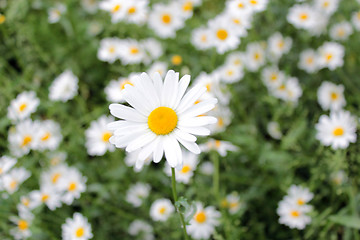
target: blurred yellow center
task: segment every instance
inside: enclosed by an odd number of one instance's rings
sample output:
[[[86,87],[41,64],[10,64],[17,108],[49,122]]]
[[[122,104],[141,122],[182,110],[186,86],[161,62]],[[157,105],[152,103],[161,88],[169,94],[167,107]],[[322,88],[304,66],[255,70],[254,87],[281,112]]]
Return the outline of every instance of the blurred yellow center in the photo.
[[[166,210],[166,208],[165,207],[161,207],[159,210],[160,215],[161,214],[164,214]]]
[[[23,231],[27,229],[28,229],[28,222],[24,220],[19,220],[18,223],[18,228]]]
[[[217,125],[220,127],[222,127],[224,124],[223,118],[219,117],[218,120]]]
[[[327,54],[325,57],[328,62],[332,59],[333,55],[331,54]]]
[[[276,81],[278,77],[277,74],[273,73],[273,75],[272,73],[270,77],[271,81]]]
[[[261,56],[259,53],[255,53],[254,55],[254,59],[257,60],[259,60]]]
[[[41,201],[44,202],[48,200],[49,196],[48,194],[43,194],[41,198]]]
[[[300,216],[300,212],[295,210],[294,211],[290,211],[292,212],[290,213],[292,217],[296,217],[296,218]]]
[[[28,207],[30,203],[30,200],[27,198],[23,198],[21,201],[24,206]]]
[[[207,39],[206,35],[202,35],[201,40],[202,42],[206,42],[207,40]]]
[[[228,32],[224,29],[219,29],[216,34],[219,39],[222,40],[226,40],[228,36]]]
[[[221,141],[219,140],[215,140],[215,147],[218,148],[221,146]]]
[[[25,103],[21,104],[19,107],[19,111],[22,112],[27,108],[27,104]]]
[[[176,127],[178,122],[178,118],[176,112],[172,109],[168,107],[159,107],[157,108],[151,112],[148,118],[148,125],[151,131],[158,135],[166,135],[172,132]]]
[[[110,12],[114,13],[118,12],[120,10],[121,6],[122,5],[115,5],[112,9],[112,11]]]
[[[4,173],[3,172],[3,170],[0,166],[0,174]]]
[[[189,1],[187,2],[183,5],[183,10],[186,11],[191,11],[193,8],[192,3]]]
[[[0,24],[4,23],[6,19],[6,17],[4,15],[0,14]]]
[[[85,228],[81,227],[77,229],[75,235],[77,236],[75,237],[79,237],[78,238],[83,236],[84,234],[84,229]]]
[[[300,19],[303,20],[307,20],[308,18],[308,14],[304,13],[300,14]]]
[[[236,24],[240,24],[242,22],[240,20],[235,18],[234,20],[233,18],[233,22]]]
[[[168,24],[171,22],[171,16],[168,14],[164,14],[163,16],[162,14],[162,19],[163,23]]]
[[[312,64],[314,60],[312,59],[314,58],[311,57],[307,58],[307,62],[308,64]]]
[[[286,87],[283,83],[282,85],[280,85],[278,89],[283,91],[284,89],[285,91]]]
[[[55,173],[52,178],[51,180],[53,184],[55,184],[61,176],[61,174],[59,173]]]
[[[238,8],[244,8],[244,4],[243,3],[239,3],[238,6]]]
[[[130,49],[130,53],[133,54],[137,54],[139,51],[139,49],[135,47],[131,47]]]
[[[102,136],[102,141],[104,142],[108,142],[110,137],[112,136],[112,133],[108,132],[104,132]]]
[[[52,135],[48,132],[46,133],[45,133],[41,139],[43,141],[47,141],[51,136]]]
[[[192,168],[188,165],[184,165],[186,166],[183,166],[182,170],[180,172],[185,174],[186,173],[190,171],[191,169]]]
[[[338,127],[334,129],[333,134],[335,136],[342,136],[344,133],[344,129],[342,127]]]
[[[279,41],[278,46],[281,50],[283,48],[285,44],[284,41],[280,40],[282,41]]]
[[[14,180],[10,182],[10,189],[14,190],[17,186],[17,181]]]
[[[110,53],[114,53],[115,51],[115,47],[110,47],[109,50]]]
[[[231,70],[230,70],[226,72],[228,73],[226,74],[229,76],[231,76],[235,73]]]
[[[72,182],[69,184],[68,191],[72,191],[76,190],[77,186],[75,182]]]
[[[326,0],[323,4],[323,8],[324,6],[325,8],[329,6],[329,2],[327,1]]]
[[[302,205],[306,202],[302,199],[298,199],[297,203],[299,204],[297,205]]]
[[[254,5],[255,5],[259,2],[256,0],[250,0],[250,3]]]
[[[227,200],[225,199],[223,199],[220,204],[222,208],[223,207],[224,208],[228,207],[229,204]]]
[[[230,209],[231,208],[235,208],[238,207],[239,203],[237,202],[233,202],[229,204]]]
[[[128,13],[131,14],[137,13],[136,12],[136,7],[132,7],[128,9]]]
[[[171,60],[172,64],[175,65],[180,65],[182,62],[182,57],[179,55],[174,55]]]
[[[32,138],[32,137],[28,135],[26,135],[25,137],[24,135],[23,141],[21,146],[24,147],[28,145],[30,142],[31,144]]]
[[[338,99],[338,94],[334,92],[332,92],[331,95],[331,99],[334,100]]]
[[[241,60],[237,59],[236,60],[235,59],[233,63],[235,64],[233,65],[240,65],[241,64]]]
[[[345,33],[344,29],[339,29],[338,31],[338,35],[341,37],[342,37],[346,34]]]
[[[199,223],[204,223],[206,220],[206,215],[204,211],[200,211],[200,212],[196,214],[194,218],[195,218],[195,222],[196,221]]]

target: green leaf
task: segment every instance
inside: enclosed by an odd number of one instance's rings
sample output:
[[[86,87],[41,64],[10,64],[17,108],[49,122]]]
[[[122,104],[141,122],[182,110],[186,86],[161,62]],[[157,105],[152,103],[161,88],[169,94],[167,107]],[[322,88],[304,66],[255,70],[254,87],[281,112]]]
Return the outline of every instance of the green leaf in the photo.
[[[335,223],[348,227],[353,228],[360,229],[360,218],[356,216],[340,215],[333,215],[329,217],[329,220]]]

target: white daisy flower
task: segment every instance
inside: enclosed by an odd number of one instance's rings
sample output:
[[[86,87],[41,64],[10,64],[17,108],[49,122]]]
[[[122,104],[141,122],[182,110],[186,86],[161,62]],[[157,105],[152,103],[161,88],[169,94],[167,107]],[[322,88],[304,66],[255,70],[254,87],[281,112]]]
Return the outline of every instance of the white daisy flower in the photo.
[[[5,175],[17,162],[17,159],[7,156],[2,156],[0,159],[0,177]]]
[[[298,103],[298,99],[302,96],[302,89],[297,78],[295,77],[289,77],[285,83],[286,93],[284,96],[283,100],[285,101],[292,102],[296,104]]]
[[[277,211],[278,215],[280,216],[279,223],[283,224],[291,228],[302,229],[311,222],[311,217],[307,216],[306,214],[311,211],[311,207],[307,205],[300,206],[292,203],[285,200],[282,200],[279,204]]]
[[[198,29],[194,29],[192,33],[191,40],[192,45],[199,50],[203,50],[208,49],[212,46],[212,42],[210,40],[210,30],[206,28],[196,28]]]
[[[137,64],[142,62],[144,60],[145,56],[145,52],[143,48],[140,43],[139,44],[136,40],[130,39],[125,39],[127,40],[122,40],[120,44],[119,45],[119,56],[123,65],[133,64]]]
[[[65,152],[58,151],[54,152],[49,152],[46,154],[49,160],[50,165],[53,166],[59,165],[60,163],[64,163],[67,157],[67,153]]]
[[[271,137],[278,140],[282,138],[283,135],[281,131],[280,126],[278,122],[272,122],[274,121],[270,122],[269,122],[267,126],[267,131]]]
[[[217,70],[221,80],[225,83],[231,84],[239,81],[244,77],[244,73],[243,68],[234,66],[235,65],[229,64],[225,64],[222,66]]]
[[[345,48],[341,44],[333,42],[325,42],[322,46],[318,48],[319,60],[319,66],[323,68],[329,68],[330,70],[334,70],[338,67],[342,67],[344,63]]]
[[[147,54],[144,60],[144,63],[147,64],[151,62],[151,60],[153,60],[157,59],[163,55],[164,51],[161,43],[157,40],[153,38],[149,38],[141,41],[141,45],[142,45]]]
[[[33,113],[35,112],[40,102],[40,101],[37,97],[35,92],[33,91],[29,91],[27,92],[23,92],[18,95],[15,99],[11,101],[9,108],[8,106],[8,111],[7,115],[9,119],[15,121],[19,120],[23,120],[27,118]]]
[[[245,61],[246,61],[244,53],[240,52],[232,52],[228,55],[227,56],[225,62],[225,64],[229,64],[234,66],[236,67],[243,68],[245,65]]]
[[[133,220],[135,221],[131,222],[128,228],[128,231],[129,235],[134,236],[132,237],[141,236],[139,237],[143,240],[155,240],[155,238],[153,234],[153,227],[148,223],[142,220]]]
[[[193,1],[191,0],[180,0],[179,2],[175,2],[172,4],[177,4],[177,8],[181,11],[181,14],[184,19],[188,19],[192,17],[193,15]]]
[[[256,12],[261,12],[265,10],[267,6],[269,0],[247,0],[248,2],[249,8],[250,6],[251,11]]]
[[[281,58],[283,54],[285,54],[289,52],[291,48],[292,44],[292,39],[289,37],[283,37],[281,33],[279,32],[275,32],[268,40],[268,50],[270,54],[271,58],[269,59],[272,61],[277,60]]]
[[[213,163],[209,161],[202,163],[200,167],[200,171],[202,174],[210,176],[213,175],[214,169]]]
[[[128,153],[127,152],[124,161],[125,159],[125,164],[129,167],[133,167],[134,171],[136,172],[140,172],[144,166],[145,165],[149,165],[152,161],[152,156],[149,157],[144,160],[146,161],[138,161],[138,157],[140,152],[140,150],[137,151]]]
[[[198,164],[198,156],[195,154],[188,152],[183,151],[183,155],[184,161],[182,169],[178,170],[177,169],[175,170],[176,174],[175,173],[176,182],[181,182],[185,184],[188,184],[193,176]],[[168,176],[172,176],[172,174],[171,167],[167,164],[166,163],[164,170],[164,171]]]
[[[121,77],[117,79],[119,80],[112,80],[105,88],[106,97],[108,101],[113,102],[117,102],[121,103],[125,101],[124,97],[123,96],[123,89],[124,91],[126,85],[128,84],[133,85],[132,81],[133,81],[134,78],[139,76],[141,74],[139,73],[132,73],[127,77]]]
[[[217,118],[217,122],[214,124],[209,125],[210,130],[213,134],[225,131],[226,127],[231,123],[232,117],[232,113],[228,106],[226,105],[222,105],[218,104],[214,109],[210,111],[207,115]]]
[[[356,131],[356,127],[357,123],[355,118],[347,111],[340,111],[338,112],[331,112],[329,116],[325,115],[321,115],[318,122],[315,126],[317,132],[316,137],[322,144],[326,146],[330,146],[334,149],[344,149],[348,147],[350,143],[355,143],[357,138]]]
[[[9,194],[12,194],[17,191],[20,185],[31,176],[30,172],[26,170],[27,169],[20,167],[22,168],[14,168],[7,173],[7,174],[2,177],[2,181],[3,187]]]
[[[360,31],[360,11],[356,11],[358,12],[354,12],[352,15],[352,18],[351,19],[352,23],[357,31]]]
[[[61,129],[59,124],[51,120],[46,120],[44,121],[38,122],[39,126],[37,134],[36,142],[37,150],[43,151],[43,150],[47,149],[52,151],[57,149],[62,139]]]
[[[301,29],[306,29],[308,30],[316,26],[318,20],[317,15],[318,17],[316,10],[311,6],[307,4],[296,4],[290,8],[287,17],[287,21],[295,27]]]
[[[167,74],[168,68],[168,64],[164,62],[156,61],[150,67],[147,72],[151,77],[152,78],[154,78],[154,74],[157,72],[159,73],[161,77],[165,77],[166,72]]]
[[[67,70],[61,74],[56,78],[55,79],[49,88],[49,99],[53,101],[59,101],[66,102],[69,100],[73,99],[78,93],[78,80],[77,76],[75,76],[71,70]]]
[[[29,153],[31,149],[36,149],[36,134],[38,130],[39,126],[38,126],[37,122],[33,122],[29,119],[22,121],[15,126],[15,129],[11,128],[9,132],[8,139],[10,145],[9,147],[11,152],[13,156],[19,157],[23,156]]]
[[[350,23],[346,21],[342,21],[332,26],[330,30],[330,37],[335,40],[343,40],[341,41],[347,40],[352,33],[353,33],[353,29],[351,24]]]
[[[61,226],[62,230],[62,239],[65,240],[85,240],[92,239],[93,237],[92,230],[91,226],[86,217],[85,217],[80,213],[74,213],[73,218],[67,218],[65,223]]]
[[[219,54],[223,54],[228,51],[237,48],[240,43],[240,40],[239,36],[235,30],[229,26],[228,19],[224,17],[218,17],[218,18],[211,20],[208,24],[210,33],[209,35],[212,46],[214,46]]]
[[[140,207],[145,199],[148,197],[150,192],[151,188],[149,184],[139,183],[135,183],[137,184],[131,185],[126,194],[126,201],[135,207]]]
[[[67,11],[67,9],[65,5],[61,3],[57,3],[56,5],[48,10],[48,22],[52,24],[58,22],[63,14]]]
[[[265,64],[265,52],[263,47],[260,43],[256,42],[255,42],[247,45],[246,51],[246,55],[245,60],[246,58],[245,65],[246,67],[249,71],[254,72],[256,71]]]
[[[98,10],[98,4],[97,0],[81,0],[81,4],[84,10],[89,13],[93,14],[94,13]]]
[[[252,19],[252,15],[250,14],[244,14],[238,15],[231,12],[225,12],[220,15],[217,17],[225,18],[233,32],[239,37],[246,37],[248,34],[247,29],[250,29],[252,25],[251,26]]]
[[[323,110],[336,110],[334,111],[340,110],[346,105],[346,101],[344,97],[344,87],[342,84],[338,85],[336,85],[330,82],[326,81],[324,81],[319,88],[317,93],[318,101]]]
[[[72,169],[67,166],[68,165],[63,164],[59,164],[52,167],[48,170],[42,172],[41,175],[41,186],[43,186],[46,188],[51,188],[58,189],[62,187],[60,185],[63,180],[61,180],[61,179],[66,177],[68,172]]]
[[[278,87],[282,84],[283,84],[286,78],[285,74],[281,71],[279,70],[277,66],[270,66],[272,67],[267,67],[262,70],[262,78],[261,78],[266,87],[270,88],[270,89]]]
[[[209,152],[212,150],[213,150],[217,151],[220,155],[220,156],[224,157],[226,156],[228,151],[234,151],[238,150],[238,148],[229,142],[225,141],[217,140],[213,139],[209,139],[207,143],[203,144],[200,145],[200,149],[205,152]]]
[[[90,127],[85,131],[86,138],[86,142],[85,145],[87,149],[88,154],[92,156],[100,156],[104,155],[107,151],[113,152],[115,149],[114,145],[110,144],[109,140],[112,135],[111,131],[107,130],[107,124],[114,121],[114,118],[110,116],[108,117],[104,115],[97,120],[90,123]]]
[[[288,191],[288,195],[284,197],[284,200],[292,203],[295,205],[302,206],[309,202],[309,201],[313,199],[314,195],[314,194],[309,191],[309,189],[304,187],[295,185],[291,185]]]
[[[148,7],[149,1],[147,0],[138,0],[136,1],[127,1],[126,9],[124,18],[127,22],[136,24],[140,25],[144,23],[147,19],[148,11]]]
[[[205,208],[204,208],[202,203],[198,202],[196,204],[196,212],[194,216],[190,221],[190,225],[187,226],[187,230],[190,236],[195,239],[210,239],[211,235],[215,232],[215,227],[219,225],[220,224],[219,220],[221,216],[220,212],[217,211],[214,206],[209,206]]]
[[[112,23],[116,23],[125,19],[127,11],[128,11],[127,5],[129,4],[129,1],[125,0],[104,0],[99,3],[99,8],[102,10],[109,12],[111,16],[111,21]]]
[[[173,205],[169,199],[159,199],[155,201],[154,201],[151,206],[150,209],[150,216],[153,220],[154,221],[159,221],[163,222],[167,220],[174,212],[175,209]]]
[[[108,128],[114,132],[114,135],[110,138],[110,142],[120,148],[126,147],[126,151],[131,152],[141,149],[138,161],[142,162],[152,154],[154,163],[160,162],[164,153],[167,160],[171,167],[181,167],[182,163],[181,148],[179,142],[190,151],[196,154],[200,154],[200,150],[195,142],[196,138],[194,135],[208,136],[211,132],[203,126],[216,122],[216,118],[205,116],[200,116],[215,107],[217,100],[213,98],[194,104],[199,97],[206,91],[206,88],[198,85],[185,94],[190,81],[190,76],[186,75],[179,80],[179,74],[171,70],[167,74],[164,83],[158,73],[152,80],[146,73],[142,73],[140,77],[134,80],[134,86],[127,85],[125,88],[124,99],[133,107],[129,107],[119,104],[112,104],[109,106],[111,114],[123,120],[117,121],[109,124]]]
[[[232,193],[227,195],[225,199],[222,200],[221,205],[222,207],[227,208],[230,214],[235,214],[240,210],[242,206],[242,201],[241,203],[240,196],[235,192]]]
[[[86,184],[87,178],[81,175],[81,173],[75,168],[72,167],[67,170],[66,175],[60,178],[59,179],[58,190],[62,192],[63,192],[62,200],[65,204],[69,205],[76,199],[80,198],[81,193],[85,192],[86,188]]]
[[[35,208],[35,204],[32,201],[29,196],[21,196],[20,199],[20,203],[17,204],[17,209],[20,215],[23,214],[27,214],[25,213],[29,212]]]
[[[339,1],[340,0],[315,0],[314,2],[315,8],[316,8],[321,11],[329,15],[331,15],[338,9]]]
[[[40,190],[35,190],[29,193],[30,198],[34,208],[35,208],[43,204],[44,204],[52,211],[53,211],[57,208],[61,207],[62,203],[61,202],[61,196],[54,188],[48,187],[49,185],[46,185],[47,187],[43,187],[42,186]]]
[[[9,217],[9,220],[15,224],[17,226],[14,228],[10,229],[10,234],[17,240],[21,240],[26,239],[32,236],[32,232],[30,230],[31,225],[34,218],[34,216],[31,212],[27,211],[25,212],[21,212],[19,215],[21,216],[13,216]]]
[[[164,38],[174,38],[176,35],[176,31],[184,26],[184,19],[181,14],[181,11],[178,10],[176,4],[165,5],[163,4],[155,4],[152,11],[149,16],[148,25],[159,37]]]
[[[248,0],[228,0],[230,1],[226,1],[226,12],[231,12],[236,15],[243,15],[247,14],[252,13],[253,9],[250,5]]]
[[[97,55],[98,59],[105,62],[112,63],[119,59],[120,55],[122,41],[120,39],[116,38],[105,38],[100,41],[100,46],[98,50]]]
[[[319,70],[320,66],[319,65],[319,57],[317,53],[317,52],[312,49],[308,49],[303,51],[300,53],[300,59],[298,65],[299,68],[307,72],[308,73],[313,73]]]

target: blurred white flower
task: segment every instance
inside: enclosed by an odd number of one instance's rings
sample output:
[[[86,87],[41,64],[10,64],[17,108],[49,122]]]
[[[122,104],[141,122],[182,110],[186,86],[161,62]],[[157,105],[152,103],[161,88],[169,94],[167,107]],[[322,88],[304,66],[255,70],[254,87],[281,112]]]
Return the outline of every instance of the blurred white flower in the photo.
[[[205,175],[211,176],[212,175],[214,171],[214,167],[212,162],[208,161],[203,163],[202,163],[200,167],[200,172]]]
[[[291,228],[294,228],[302,230],[307,225],[311,222],[311,217],[307,215],[311,210],[311,206],[307,205],[300,206],[284,200],[282,200],[279,204],[277,211],[278,215],[280,216],[279,223],[283,224]]]
[[[300,59],[298,65],[299,68],[307,72],[308,73],[313,73],[319,70],[320,66],[319,65],[319,57],[317,53],[317,52],[312,49],[306,49],[300,53]]]
[[[267,126],[267,130],[268,132],[271,137],[278,140],[282,138],[283,135],[281,131],[280,126],[278,122],[272,122],[274,121],[270,122],[269,122]]]
[[[268,50],[270,55],[270,59],[272,62],[276,61],[281,58],[283,54],[285,54],[289,52],[292,46],[292,39],[289,37],[283,37],[283,35],[279,32],[275,32],[268,40]]]
[[[125,86],[128,84],[133,85],[132,81],[133,81],[134,78],[139,76],[141,74],[139,73],[132,73],[127,77],[121,77],[117,79],[119,80],[111,80],[107,86],[105,88],[106,97],[108,101],[112,102],[121,103],[125,101],[123,94],[124,92]]]
[[[6,174],[17,162],[17,159],[7,156],[2,156],[0,159],[0,178]]]
[[[123,65],[134,64],[138,64],[142,62],[145,58],[145,52],[143,47],[137,40],[131,39],[124,39],[126,40],[121,40],[119,43],[119,56]]]
[[[61,3],[56,3],[56,5],[48,10],[48,19],[49,23],[57,23],[60,19],[63,14],[67,11],[67,9],[65,5]]]
[[[162,198],[164,199],[159,199],[153,202],[150,208],[150,217],[151,217],[153,221],[159,221],[163,222],[165,221],[174,213],[175,209],[173,205],[169,199]]]
[[[265,52],[264,48],[261,43],[257,42],[253,42],[253,43],[248,44],[246,49],[245,64],[246,68],[250,71],[252,72],[256,72],[258,69],[264,65],[266,60],[265,57]]]
[[[200,145],[200,149],[204,152],[211,152],[209,151],[213,150],[217,151],[220,155],[220,156],[224,157],[226,156],[228,151],[234,151],[238,150],[238,147],[234,146],[232,143],[225,141],[217,140],[213,139],[209,139],[206,143]]]
[[[256,12],[261,12],[265,10],[269,1],[270,0],[247,0],[249,6],[251,10],[251,11]]]
[[[342,84],[338,85],[336,85],[333,83],[326,81],[324,81],[319,88],[317,93],[318,99],[318,101],[323,110],[336,110],[334,111],[340,110],[346,105],[346,101],[344,97],[344,87]]]
[[[261,78],[266,87],[267,87],[271,89],[279,87],[282,83],[283,84],[286,78],[285,74],[281,71],[279,70],[277,66],[269,66],[271,67],[267,67],[262,70],[262,78]]]
[[[140,182],[130,186],[126,194],[126,201],[135,207],[140,207],[145,199],[148,197],[151,189],[150,185],[148,184],[140,183]]]
[[[136,161],[138,160],[138,156],[140,152],[140,150],[137,151],[128,153],[126,153],[125,160],[125,164],[129,167],[134,167],[134,171],[136,172],[140,172],[142,169],[144,165],[149,165],[152,161],[152,156],[149,157],[142,162],[143,161]]]
[[[61,226],[62,230],[62,240],[87,240],[93,238],[92,230],[91,226],[86,217],[85,217],[80,213],[74,213],[73,218],[67,218],[65,223]]]
[[[33,91],[29,91],[27,92],[23,92],[18,95],[15,99],[11,101],[9,108],[8,106],[8,111],[7,115],[9,119],[14,121],[23,120],[27,118],[33,113],[35,112],[40,102],[40,101],[37,97],[35,92]]]
[[[36,134],[37,138],[35,139],[36,143],[36,149],[42,151],[47,149],[48,150],[52,150],[52,151],[57,149],[62,139],[61,129],[59,124],[52,120],[46,120],[42,121],[38,121],[37,124],[39,125],[38,130]]]
[[[27,211],[26,212],[22,212],[18,215],[20,216],[10,216],[9,219],[12,223],[13,222],[16,226],[17,227],[10,229],[10,234],[17,240],[21,240],[26,239],[32,236],[32,232],[30,230],[31,225],[34,218],[34,216],[31,212]]]
[[[75,198],[76,199],[80,198],[81,193],[85,192],[86,188],[86,184],[87,178],[83,176],[82,175],[76,168],[72,167],[67,169],[67,171],[64,176],[61,176],[58,181],[60,182],[57,185],[57,190],[63,192],[62,198],[62,202],[63,202],[68,205],[72,204]]]
[[[78,93],[78,80],[77,76],[75,76],[71,70],[67,70],[61,74],[57,77],[55,79],[52,83],[49,89],[49,99],[52,101],[59,101],[66,102],[69,100],[73,99]]]
[[[2,187],[10,194],[12,194],[17,191],[20,185],[31,176],[31,173],[27,170],[25,168],[21,167],[22,168],[14,168],[2,177]]]
[[[29,119],[22,121],[15,126],[15,128],[10,128],[8,136],[9,146],[11,152],[13,156],[19,157],[23,156],[29,153],[31,149],[36,149],[36,136],[39,126],[37,122],[33,122]]]
[[[240,199],[240,197],[237,192],[233,192],[233,193],[227,195],[226,198],[221,201],[221,205],[223,208],[227,208],[230,214],[236,214],[241,208],[243,204]]]
[[[353,29],[351,24],[349,22],[343,21],[332,26],[330,30],[330,37],[335,40],[339,40],[343,41],[348,39],[351,34],[353,33]]]
[[[153,75],[157,72],[159,73],[161,77],[165,77],[166,72],[167,74],[168,68],[168,64],[166,62],[162,62],[158,61],[152,64],[148,70],[147,72],[152,78],[156,77]]]
[[[295,205],[302,206],[309,202],[314,196],[315,195],[308,190],[310,189],[301,186],[295,185],[291,185],[287,193],[288,193],[288,195],[284,197],[284,200],[294,204]]]
[[[225,131],[226,127],[231,123],[232,117],[232,113],[228,106],[226,105],[218,104],[214,109],[210,111],[207,115],[217,118],[217,122],[213,124],[209,125],[209,128],[212,133],[217,133]]]
[[[154,240],[155,238],[153,234],[153,227],[148,223],[142,220],[133,220],[135,221],[131,222],[128,228],[128,232],[131,236],[135,237],[138,236],[142,237],[139,239],[146,240]]]
[[[318,17],[317,11],[311,6],[307,4],[295,4],[297,5],[292,6],[289,10],[287,17],[288,22],[291,24],[295,27],[300,29],[304,29],[308,30],[316,26],[318,20],[317,15]]]
[[[352,15],[352,18],[351,19],[352,23],[357,31],[360,31],[360,11],[356,11],[358,12],[354,12]]]
[[[121,47],[120,47],[122,42],[120,39],[116,38],[105,38],[100,41],[100,46],[98,50],[97,55],[98,59],[105,62],[112,63],[119,59],[120,55]]]
[[[315,0],[314,2],[315,8],[316,8],[322,12],[328,14],[328,15],[332,15],[338,8],[339,2],[339,0]]]
[[[221,80],[225,83],[234,83],[240,81],[244,77],[244,73],[243,68],[229,64],[224,64],[224,65],[218,68],[217,73],[219,74],[220,80]]]
[[[49,186],[51,185],[44,185],[46,186],[41,186],[40,190],[35,190],[29,193],[30,198],[31,200],[32,206],[36,208],[37,207],[43,204],[44,204],[52,211],[53,211],[57,208],[61,207],[62,203],[61,202],[61,197],[60,193],[55,190],[56,189]]]
[[[333,172],[330,176],[331,181],[335,184],[337,185],[341,185],[348,181],[348,177],[346,173],[344,172],[346,171],[340,170],[336,172]]]
[[[94,14],[93,13],[97,12],[98,8],[98,4],[97,0],[81,0],[81,4],[83,8],[86,12],[90,13]]]
[[[339,67],[342,67],[344,63],[345,48],[341,44],[333,42],[325,42],[323,45],[318,48],[319,60],[319,66],[322,68],[328,68],[332,71]]]
[[[191,40],[192,45],[199,50],[203,50],[208,49],[212,46],[212,43],[210,39],[210,30],[206,28],[201,27],[201,28],[194,29],[192,33]]]

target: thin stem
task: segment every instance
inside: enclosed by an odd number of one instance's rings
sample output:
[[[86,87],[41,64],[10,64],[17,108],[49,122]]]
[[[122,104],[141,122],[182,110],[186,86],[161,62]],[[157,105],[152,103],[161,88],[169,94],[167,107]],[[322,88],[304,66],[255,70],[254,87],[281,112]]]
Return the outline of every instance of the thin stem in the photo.
[[[210,153],[210,157],[212,160],[214,165],[213,182],[213,192],[216,199],[219,200],[219,174],[220,176],[219,167],[219,158],[217,153],[213,152]]]
[[[174,201],[176,203],[178,200],[176,189],[175,171],[175,169],[173,168],[171,168],[172,172],[172,190]],[[186,226],[183,215],[182,214],[177,208],[176,205],[175,206],[177,212],[178,212],[183,228],[184,235],[186,240],[189,240],[189,237],[186,230]]]

